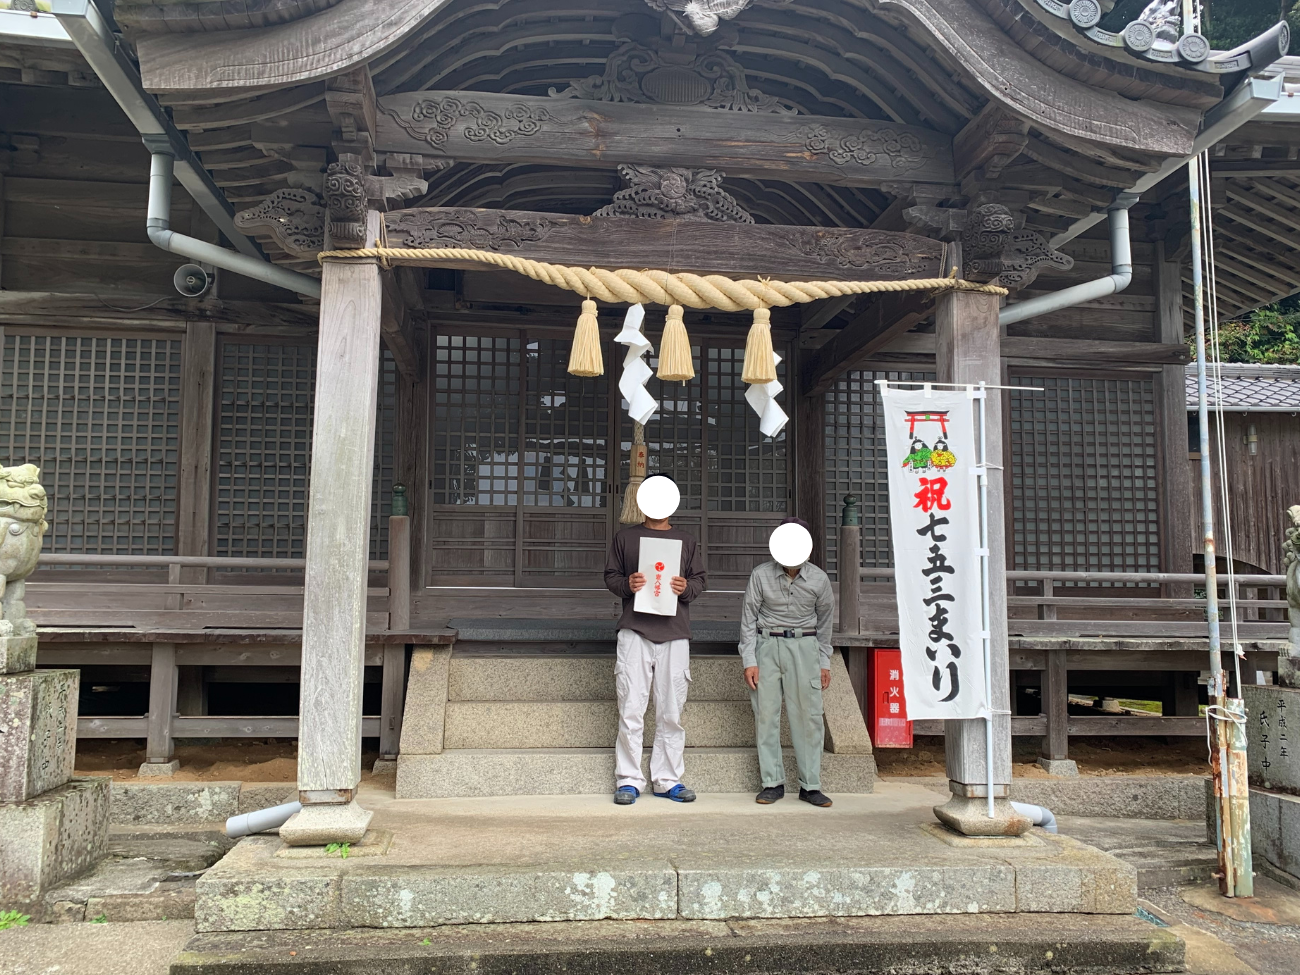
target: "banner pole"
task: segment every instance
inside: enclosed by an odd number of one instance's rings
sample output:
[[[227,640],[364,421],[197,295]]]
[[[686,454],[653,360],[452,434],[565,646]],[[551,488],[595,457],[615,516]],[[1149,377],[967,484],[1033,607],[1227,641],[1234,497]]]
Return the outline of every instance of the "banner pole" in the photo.
[[[966,386],[968,395],[977,398],[979,414],[979,464],[976,469],[978,484],[980,543],[982,643],[985,678],[986,710],[985,714],[987,805],[989,819],[995,818],[994,791],[994,749],[992,669],[991,664],[991,602],[989,568],[986,433],[986,408],[987,386],[981,381],[978,396],[970,385]]]

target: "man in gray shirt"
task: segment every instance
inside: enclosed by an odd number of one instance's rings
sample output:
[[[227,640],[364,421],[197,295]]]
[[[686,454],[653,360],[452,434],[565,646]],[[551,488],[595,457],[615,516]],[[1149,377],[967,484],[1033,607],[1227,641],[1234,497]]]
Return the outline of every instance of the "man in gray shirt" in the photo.
[[[824,738],[822,691],[829,686],[834,595],[826,573],[808,561],[813,542],[806,522],[790,517],[775,530],[768,545],[774,558],[754,568],[743,599],[739,648],[755,714],[756,736],[762,785],[755,801],[767,805],[784,797],[785,772],[781,744],[781,707],[784,698],[799,775],[800,799],[825,809],[833,804],[820,790],[820,769]]]

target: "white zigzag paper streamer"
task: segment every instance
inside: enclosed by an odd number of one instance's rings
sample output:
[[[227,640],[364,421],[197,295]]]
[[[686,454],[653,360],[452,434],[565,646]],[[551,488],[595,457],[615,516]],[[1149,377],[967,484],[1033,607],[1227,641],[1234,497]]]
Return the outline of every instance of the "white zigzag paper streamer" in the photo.
[[[634,304],[628,310],[620,333],[614,341],[628,347],[618,385],[620,392],[629,405],[628,414],[633,421],[644,425],[655,413],[659,404],[643,387],[654,372],[644,360],[646,354],[653,351],[653,347],[642,331],[645,312],[642,304]]]
[[[775,380],[765,384],[753,384],[748,386],[744,395],[747,401],[760,418],[760,432],[769,437],[776,437],[788,422],[788,416],[776,400],[777,395],[783,391],[783,385]],[[775,365],[782,361],[780,356],[774,354]]]

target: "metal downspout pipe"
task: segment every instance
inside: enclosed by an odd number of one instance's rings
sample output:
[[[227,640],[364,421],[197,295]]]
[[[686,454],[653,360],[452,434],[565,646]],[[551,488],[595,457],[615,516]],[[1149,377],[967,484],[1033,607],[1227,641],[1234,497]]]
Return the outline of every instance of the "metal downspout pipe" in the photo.
[[[238,252],[170,230],[170,213],[174,163],[174,156],[164,138],[155,140],[145,138],[146,146],[152,151],[147,210],[147,232],[150,240],[162,249],[193,260],[205,263],[308,296],[319,299],[321,294],[321,282],[314,278]]]
[[[1109,275],[1049,294],[1036,297],[1004,307],[999,314],[999,324],[1004,326],[1043,314],[1057,311],[1122,291],[1131,284],[1133,270],[1132,264],[1129,216],[1129,209],[1138,199],[1135,194],[1121,192],[1107,210],[1109,219],[1112,269]]]

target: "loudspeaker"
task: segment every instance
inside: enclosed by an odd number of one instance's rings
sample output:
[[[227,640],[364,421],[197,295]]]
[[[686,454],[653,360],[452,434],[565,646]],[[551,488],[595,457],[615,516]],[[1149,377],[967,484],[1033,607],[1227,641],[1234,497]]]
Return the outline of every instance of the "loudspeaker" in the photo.
[[[207,291],[211,284],[211,277],[203,268],[196,264],[188,263],[179,267],[174,274],[173,281],[176,290],[185,297],[199,297]]]

